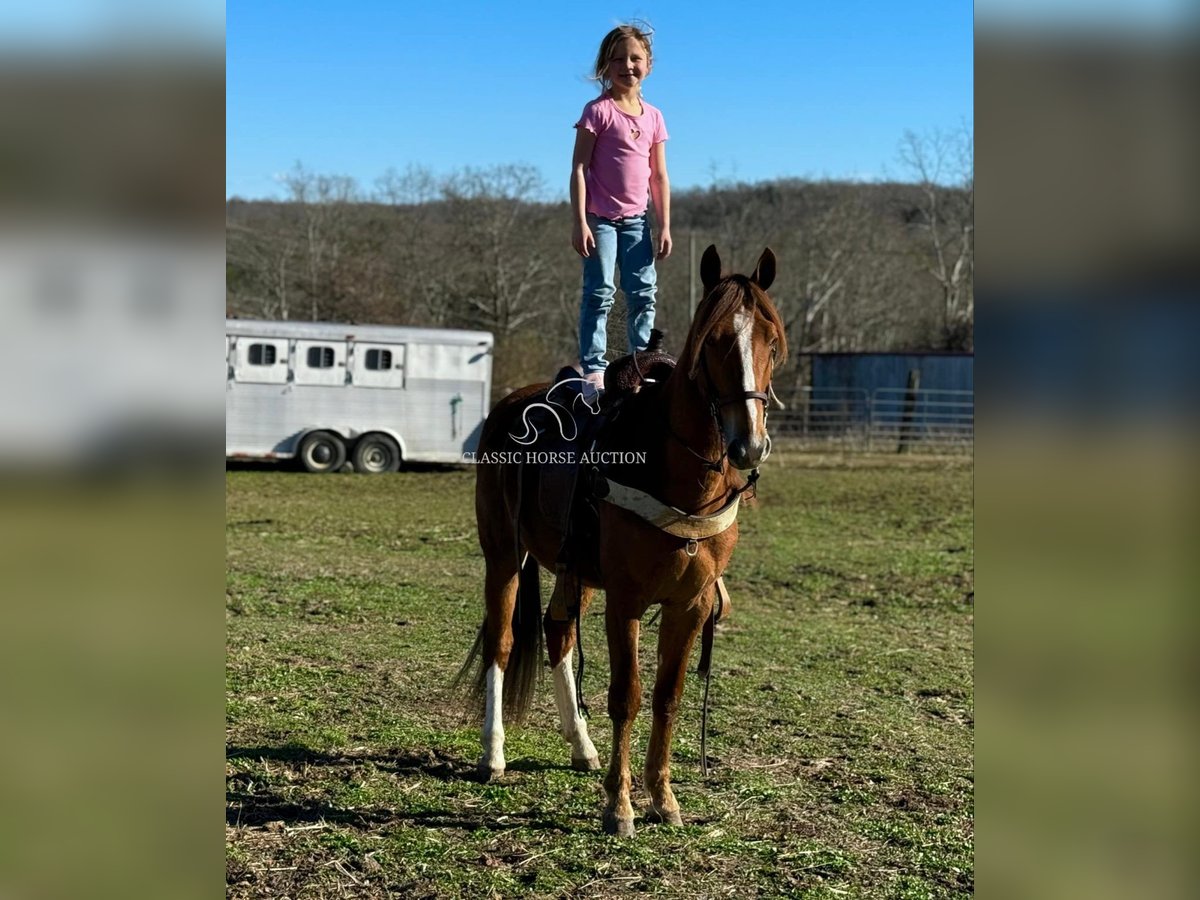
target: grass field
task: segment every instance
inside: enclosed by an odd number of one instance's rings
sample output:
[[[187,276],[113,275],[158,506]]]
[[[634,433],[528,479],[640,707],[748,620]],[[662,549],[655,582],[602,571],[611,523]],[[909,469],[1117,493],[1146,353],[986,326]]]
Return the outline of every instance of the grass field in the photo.
[[[757,506],[741,514],[742,539],[727,575],[734,614],[715,639],[709,746],[715,764],[705,780],[698,771],[701,682],[690,676],[674,747],[673,777],[685,824],[675,828],[645,823],[646,799],[637,788],[649,730],[648,696],[634,732],[636,836],[629,841],[604,836],[600,826],[602,774],[571,771],[567,745],[557,734],[551,680],[544,680],[528,726],[507,726],[508,773],[497,782],[477,782],[478,726],[464,720],[448,682],[463,660],[482,616],[482,559],[474,534],[472,471],[428,471],[376,477],[307,475],[282,471],[227,472],[227,890],[230,897],[607,897],[632,890],[676,897],[935,897],[968,895],[973,891],[972,472],[969,461],[817,458],[778,454],[764,469]],[[607,668],[602,615],[592,613],[583,626],[591,733],[604,762],[612,740],[605,709]],[[655,626],[643,626],[643,690],[653,684]]]

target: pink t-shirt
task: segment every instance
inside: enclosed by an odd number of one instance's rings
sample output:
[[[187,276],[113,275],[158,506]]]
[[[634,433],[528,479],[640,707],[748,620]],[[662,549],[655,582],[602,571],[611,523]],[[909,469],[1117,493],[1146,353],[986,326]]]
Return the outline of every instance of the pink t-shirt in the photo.
[[[622,112],[610,97],[606,94],[586,105],[575,128],[584,128],[596,135],[592,157],[586,173],[586,212],[610,219],[639,215],[646,211],[649,197],[650,155],[653,145],[667,141],[668,137],[661,111],[642,100],[643,113],[638,117]]]

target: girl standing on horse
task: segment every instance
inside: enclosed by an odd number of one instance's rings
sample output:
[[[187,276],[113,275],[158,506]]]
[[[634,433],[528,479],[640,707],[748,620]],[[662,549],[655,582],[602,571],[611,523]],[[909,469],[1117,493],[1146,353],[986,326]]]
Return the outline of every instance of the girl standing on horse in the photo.
[[[671,252],[669,183],[665,157],[666,129],[661,112],[642,99],[641,85],[652,69],[650,30],[622,24],[609,32],[600,45],[593,76],[604,88],[600,97],[587,104],[577,124],[570,189],[573,216],[572,245],[582,258],[583,278],[580,323],[580,363],[591,392],[602,389],[607,338],[607,318],[615,296],[614,268],[618,267],[627,306],[627,330],[630,352],[646,349],[654,321],[656,282],[655,258],[665,259]],[[653,204],[658,233],[654,239],[646,215],[649,199]]]

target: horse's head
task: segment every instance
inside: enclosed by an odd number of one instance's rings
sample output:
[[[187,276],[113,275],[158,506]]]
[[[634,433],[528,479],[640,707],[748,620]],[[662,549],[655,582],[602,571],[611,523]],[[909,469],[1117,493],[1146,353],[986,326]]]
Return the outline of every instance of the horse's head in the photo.
[[[695,383],[716,420],[732,464],[742,470],[754,468],[769,456],[771,443],[766,428],[767,407],[771,399],[771,380],[774,367],[786,359],[787,348],[784,324],[766,292],[775,278],[776,259],[770,248],[764,250],[752,275],[721,276],[721,261],[715,246],[709,246],[702,257],[700,272],[705,294],[692,324],[679,365]]]

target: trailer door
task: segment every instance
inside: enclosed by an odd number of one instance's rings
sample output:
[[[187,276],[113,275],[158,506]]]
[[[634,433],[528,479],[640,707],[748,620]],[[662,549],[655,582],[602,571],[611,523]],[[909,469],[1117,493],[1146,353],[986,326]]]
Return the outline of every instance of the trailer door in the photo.
[[[347,379],[346,372],[346,359],[347,347],[345,341],[297,340],[294,379],[296,385],[344,385]]]
[[[405,345],[370,342],[354,342],[351,353],[351,381],[357,386],[387,388],[403,388],[405,383]]]
[[[265,338],[241,336],[234,339],[235,345],[235,378],[238,382],[282,384],[288,381],[288,341],[282,338]]]

